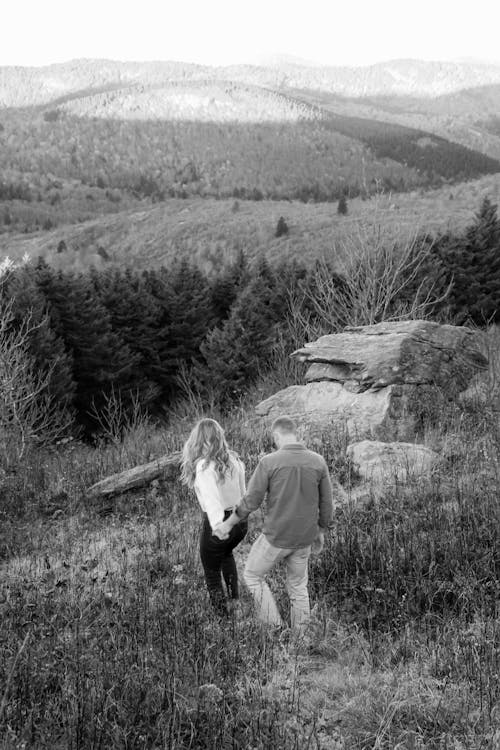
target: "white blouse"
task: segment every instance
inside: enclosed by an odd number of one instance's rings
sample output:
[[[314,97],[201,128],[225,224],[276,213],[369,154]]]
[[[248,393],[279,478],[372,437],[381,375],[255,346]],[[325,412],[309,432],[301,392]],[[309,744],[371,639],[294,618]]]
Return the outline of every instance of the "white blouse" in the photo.
[[[221,481],[214,461],[207,462],[203,459],[198,460],[196,467],[196,474],[194,484],[194,489],[199,503],[203,511],[207,513],[212,531],[223,521],[225,510],[233,508],[238,505],[246,490],[245,481],[245,469],[243,463],[235,456],[230,454],[231,471]]]

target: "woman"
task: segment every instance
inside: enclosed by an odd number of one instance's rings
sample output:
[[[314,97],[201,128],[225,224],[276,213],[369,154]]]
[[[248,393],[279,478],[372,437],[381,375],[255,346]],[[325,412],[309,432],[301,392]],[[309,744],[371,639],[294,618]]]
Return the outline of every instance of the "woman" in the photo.
[[[229,449],[222,427],[214,419],[204,418],[195,425],[183,448],[181,480],[189,487],[194,489],[199,503],[204,513],[200,539],[200,555],[208,590],[212,604],[217,612],[222,615],[228,615],[227,603],[222,584],[221,572],[232,604],[239,597],[237,569],[233,555],[233,550],[243,539],[247,531],[246,520],[233,527],[228,537],[221,539],[215,535],[218,527],[230,516],[245,492],[245,471],[244,466],[235,453]]]

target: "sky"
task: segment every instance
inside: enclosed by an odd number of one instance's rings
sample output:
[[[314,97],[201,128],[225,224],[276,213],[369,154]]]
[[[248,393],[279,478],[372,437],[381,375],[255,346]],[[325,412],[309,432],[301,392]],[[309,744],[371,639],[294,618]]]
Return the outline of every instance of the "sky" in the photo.
[[[317,64],[342,65],[365,65],[397,58],[416,58],[426,60],[478,59],[500,63],[500,0],[356,0],[247,0],[88,0],[3,0],[0,33],[0,65],[44,65],[82,57],[122,60],[174,60],[215,65],[263,61],[274,55],[289,55]]]

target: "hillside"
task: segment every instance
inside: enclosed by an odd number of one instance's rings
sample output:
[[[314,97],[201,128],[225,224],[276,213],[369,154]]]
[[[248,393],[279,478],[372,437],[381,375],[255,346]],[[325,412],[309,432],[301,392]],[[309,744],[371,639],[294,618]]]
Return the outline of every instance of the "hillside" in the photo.
[[[214,68],[176,63],[125,63],[97,60],[79,60],[43,68],[0,68],[0,233],[13,239],[1,241],[3,250],[23,244],[16,236],[49,231],[46,237],[36,235],[45,252],[53,243],[52,229],[74,226],[75,237],[81,234],[79,226],[95,220],[96,227],[122,226],[124,212],[146,212],[170,199],[207,200],[213,217],[220,215],[212,199],[232,202],[248,202],[270,201],[335,202],[345,195],[349,201],[382,192],[394,194],[442,188],[446,192],[458,183],[500,171],[500,68],[494,66],[397,61],[364,68],[318,68],[292,63]],[[266,208],[251,207],[250,213],[267,216]],[[270,213],[286,214],[286,205]],[[331,216],[335,210],[329,205],[324,214]],[[446,203],[445,220],[451,215]],[[116,219],[99,219],[116,214]]]
[[[405,166],[416,168],[423,175],[459,180],[499,170],[499,163],[466,151],[441,136],[425,143],[421,142],[429,137],[424,118],[416,127],[401,127],[406,123],[380,122],[368,117],[354,117],[338,111],[339,96],[328,106],[314,94],[304,97],[282,88],[278,91],[260,87],[226,82],[197,81],[197,83],[171,82],[167,85],[153,84],[131,85],[124,89],[71,99],[61,105],[61,109],[79,117],[134,120],[160,120],[192,122],[255,123],[277,122],[281,123],[320,122],[322,128],[359,141],[369,148],[375,159],[389,158]],[[466,110],[461,103],[469,101],[463,93],[451,96],[459,99],[457,110]],[[500,105],[500,86],[492,88],[492,100]],[[386,176],[379,165],[381,181]],[[470,109],[477,115],[477,105]],[[404,100],[399,109],[404,109]],[[404,181],[399,188],[404,189]]]
[[[396,123],[405,127],[425,130],[497,159],[500,155],[500,134],[495,124],[500,113],[500,86],[496,84],[468,88],[437,96],[383,95],[358,97],[340,96],[335,93],[302,89],[291,92],[303,101],[338,115],[363,118],[369,121],[375,120],[384,123]]]
[[[174,197],[261,200],[337,201],[342,196],[367,196],[379,191],[402,192],[454,183],[500,171],[500,162],[426,131],[348,114],[349,110],[335,96],[333,104],[308,92],[283,93],[246,85],[200,81],[188,84],[172,82],[168,85],[138,84],[111,91],[68,96],[57,105],[3,110],[0,114],[0,232],[14,234],[67,225]]]
[[[138,83],[155,84],[176,80],[188,81],[205,80],[217,81],[229,80],[278,89],[308,89],[340,94],[349,97],[361,97],[383,95],[436,96],[474,87],[500,83],[500,66],[481,64],[442,62],[427,62],[415,60],[395,60],[364,67],[322,67],[280,62],[276,65],[251,66],[243,65],[214,67],[174,62],[120,62],[108,60],[73,60],[68,62],[39,68],[0,67],[0,107],[19,107],[46,104],[87,90],[120,87]]]
[[[175,257],[185,256],[195,260],[204,268],[219,267],[224,260],[235,256],[241,247],[253,258],[263,254],[274,260],[284,256],[304,259],[333,254],[335,245],[359,240],[374,226],[382,225],[389,236],[405,239],[417,230],[434,232],[463,229],[470,222],[483,197],[488,195],[494,203],[500,203],[500,175],[492,175],[478,180],[437,190],[384,196],[369,200],[355,199],[348,201],[348,216],[339,216],[332,204],[279,201],[244,201],[201,199],[170,199],[160,204],[132,209],[44,232],[0,236],[0,253],[19,260],[25,253],[34,258],[42,254],[55,267],[81,269],[91,266],[132,265],[139,269],[160,266]],[[279,216],[284,217],[289,229],[288,237],[275,238],[275,232]]]

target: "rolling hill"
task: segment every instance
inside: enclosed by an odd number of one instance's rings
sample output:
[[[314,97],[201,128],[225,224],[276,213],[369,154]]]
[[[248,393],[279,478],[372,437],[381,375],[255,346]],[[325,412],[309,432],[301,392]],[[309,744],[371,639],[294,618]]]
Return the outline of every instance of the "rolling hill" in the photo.
[[[446,62],[427,62],[416,60],[395,60],[364,67],[322,67],[283,62],[273,65],[240,65],[215,67],[173,62],[121,62],[109,60],[73,60],[68,62],[38,68],[28,67],[0,67],[0,107],[22,107],[57,102],[65,97],[91,90],[122,87],[138,83],[155,84],[178,80],[185,82],[201,80],[219,81],[227,80],[276,89],[307,89],[339,94],[347,97],[394,96],[433,97],[458,91],[500,83],[500,66],[474,63]]]
[[[397,194],[400,205],[424,201],[422,191],[435,196],[444,213],[438,224],[455,219],[457,201],[442,200],[462,182],[500,173],[500,66],[461,63],[425,63],[406,59],[362,68],[321,68],[290,62],[260,66],[210,67],[180,63],[124,63],[102,60],[77,60],[43,68],[0,68],[0,251],[16,255],[24,248],[54,257],[56,263],[118,262],[117,249],[138,264],[156,263],[181,249],[205,258],[231,252],[243,241],[255,252],[273,252],[273,225],[279,216],[290,214],[297,227],[308,226],[307,236],[323,249],[336,218],[332,206],[299,208],[296,202],[322,204],[348,196],[351,222],[359,204],[361,215],[370,201],[360,200],[382,192]],[[176,217],[187,210],[186,235],[177,233],[160,217]],[[310,251],[299,230],[287,240],[288,253]],[[63,240],[78,249],[76,255],[59,253],[54,248]],[[421,205],[431,224],[436,220],[428,199]],[[323,237],[322,214],[329,230]],[[234,200],[241,208],[233,212]],[[217,226],[205,232],[212,221]]]
[[[307,90],[299,90],[295,92],[297,97],[323,109],[340,115],[363,118],[369,121],[376,120],[385,124],[394,123],[410,128],[422,129],[490,156],[496,159],[500,157],[500,130],[495,126],[500,112],[500,86],[496,84],[482,86],[433,97],[396,96],[392,95],[362,97],[358,98],[341,97],[336,94]]]
[[[172,199],[155,206],[144,206],[43,232],[0,236],[0,254],[19,260],[25,255],[35,260],[40,254],[55,267],[79,271],[92,266],[131,266],[142,269],[168,264],[173,258],[190,257],[206,270],[216,269],[242,249],[252,258],[264,255],[273,261],[283,257],[314,260],[317,256],[334,256],[340,246],[363,241],[382,227],[387,238],[405,241],[417,232],[459,231],[469,224],[483,197],[488,196],[496,203],[500,203],[500,175],[492,175],[478,180],[436,190],[375,197],[369,200],[355,199],[348,202],[348,216],[339,216],[332,204],[279,201],[243,201],[204,199]],[[280,216],[284,217],[289,229],[288,236],[275,238],[275,229]]]

